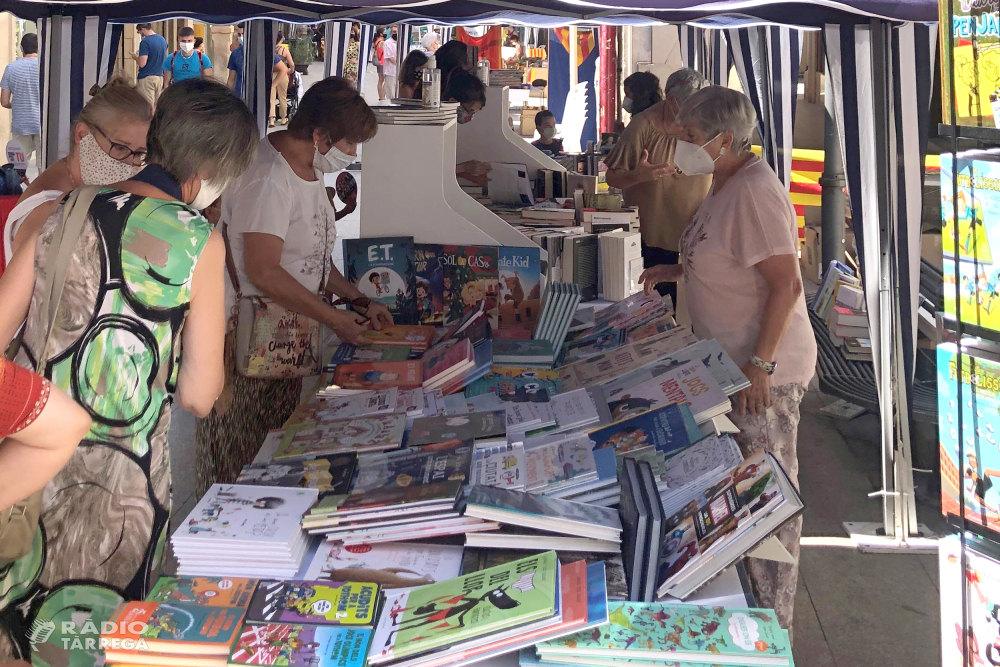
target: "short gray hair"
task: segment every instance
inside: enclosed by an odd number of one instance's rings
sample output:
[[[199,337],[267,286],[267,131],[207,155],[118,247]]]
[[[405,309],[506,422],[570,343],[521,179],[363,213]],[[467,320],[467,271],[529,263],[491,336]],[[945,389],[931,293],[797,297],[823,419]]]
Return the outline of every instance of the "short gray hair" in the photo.
[[[690,96],[683,104],[677,116],[676,122],[681,125],[694,124],[710,138],[724,132],[730,132],[733,136],[733,150],[746,151],[750,149],[753,132],[757,125],[757,115],[752,103],[745,94],[725,87],[713,85],[702,89]]]
[[[679,105],[696,92],[711,85],[709,81],[698,71],[688,68],[681,68],[670,75],[667,80],[664,87],[664,96],[672,96]]]
[[[246,105],[225,86],[219,83],[200,77],[170,84],[159,98],[147,137],[147,162],[158,164],[182,184],[201,173],[206,174],[206,179],[214,182],[231,183],[242,175],[254,161],[260,137],[256,122]]]

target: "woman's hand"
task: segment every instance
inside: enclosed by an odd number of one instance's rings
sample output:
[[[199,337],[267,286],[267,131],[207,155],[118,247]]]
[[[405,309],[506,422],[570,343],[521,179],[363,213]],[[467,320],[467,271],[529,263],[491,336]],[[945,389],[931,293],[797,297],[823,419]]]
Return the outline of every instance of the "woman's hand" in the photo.
[[[391,313],[385,305],[373,300],[365,311],[364,315],[370,319],[372,327],[376,330],[380,330],[384,326],[389,326],[394,323]]]
[[[683,276],[683,269],[681,265],[677,264],[661,264],[645,269],[639,278],[639,283],[644,285],[644,290],[647,295],[651,294],[658,284],[668,282],[676,282]]]
[[[348,310],[331,309],[325,322],[334,332],[342,342],[350,343],[356,345],[363,345],[369,342],[363,334],[369,329],[364,316]]]
[[[633,170],[639,182],[645,182],[652,181],[669,176],[674,175],[677,171],[675,166],[669,162],[655,165],[649,162],[649,151],[644,148],[640,161]]]
[[[770,404],[770,397],[771,379],[769,373],[749,362],[741,369],[752,385],[738,393],[737,408],[738,414],[742,417],[749,413],[754,416],[763,415]]]

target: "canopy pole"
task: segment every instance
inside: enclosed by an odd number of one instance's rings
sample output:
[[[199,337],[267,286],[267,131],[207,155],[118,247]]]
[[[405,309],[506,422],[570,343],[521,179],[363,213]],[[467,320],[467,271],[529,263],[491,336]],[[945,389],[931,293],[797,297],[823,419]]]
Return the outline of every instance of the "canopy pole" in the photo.
[[[822,267],[828,267],[831,261],[845,262],[844,238],[846,201],[845,194],[846,181],[842,151],[836,117],[835,103],[831,77],[826,75],[825,82],[824,167],[823,173],[819,180],[822,190],[821,212],[822,220]]]
[[[579,74],[578,67],[578,52],[579,48],[578,41],[578,31],[575,24],[569,25],[568,51],[569,73],[569,86],[571,91],[575,88],[578,83],[578,78]]]

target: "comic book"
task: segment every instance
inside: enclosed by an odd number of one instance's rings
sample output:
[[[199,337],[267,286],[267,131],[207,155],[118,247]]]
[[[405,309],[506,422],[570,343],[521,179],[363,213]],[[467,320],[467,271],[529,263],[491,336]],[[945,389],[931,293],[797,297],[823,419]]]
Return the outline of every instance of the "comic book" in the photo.
[[[445,292],[451,297],[445,299],[444,310],[444,321],[446,325],[459,320],[467,313],[474,310],[481,301],[485,301],[490,325],[495,330],[498,326],[499,283],[498,262],[498,246],[458,246],[453,262],[445,266]]]
[[[444,302],[443,298],[444,278],[444,268],[441,260],[443,247],[439,244],[428,244],[414,243],[414,251],[416,274],[416,292],[419,323],[425,325],[440,326],[443,322]]]
[[[279,446],[274,455],[274,460],[292,459],[341,453],[356,453],[397,449],[401,446],[407,416],[397,413],[363,415],[345,419],[333,420],[317,424],[306,423],[287,428]]]
[[[385,305],[389,310],[397,324],[418,324],[415,290],[416,278],[412,237],[378,237],[374,238],[344,239],[343,246],[345,277],[365,295]]]
[[[369,626],[373,624],[379,597],[379,585],[372,583],[316,581],[310,580],[294,580],[290,581],[263,581],[257,587],[246,614],[246,622],[334,625],[354,625]]]
[[[206,607],[247,607],[257,584],[257,579],[241,578],[192,577],[179,577],[161,576],[145,599],[149,602],[182,603],[190,603]]]
[[[262,624],[246,623],[230,655],[230,664],[269,665],[285,667],[364,667],[372,632],[367,628],[282,624],[274,623]]]
[[[548,551],[509,563],[434,584],[396,593],[388,599],[375,631],[368,661],[370,665],[380,664],[481,637],[516,626],[553,617],[557,611],[559,567],[555,551]]]
[[[541,280],[540,247],[513,247],[501,246],[498,256],[500,298],[498,324],[499,330],[521,330],[530,334],[535,327],[541,307]]]

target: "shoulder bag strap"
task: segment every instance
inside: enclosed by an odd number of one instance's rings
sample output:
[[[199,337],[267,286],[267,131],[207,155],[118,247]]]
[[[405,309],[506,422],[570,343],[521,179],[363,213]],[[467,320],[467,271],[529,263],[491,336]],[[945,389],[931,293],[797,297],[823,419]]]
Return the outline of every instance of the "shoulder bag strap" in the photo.
[[[237,303],[242,297],[241,288],[236,269],[235,262],[228,234],[228,224],[223,222],[221,232],[223,237],[226,251],[225,256],[225,260],[227,271],[237,295]]]

